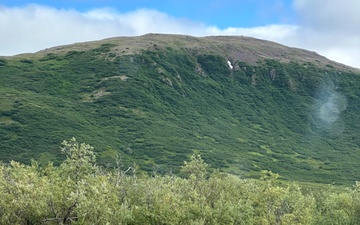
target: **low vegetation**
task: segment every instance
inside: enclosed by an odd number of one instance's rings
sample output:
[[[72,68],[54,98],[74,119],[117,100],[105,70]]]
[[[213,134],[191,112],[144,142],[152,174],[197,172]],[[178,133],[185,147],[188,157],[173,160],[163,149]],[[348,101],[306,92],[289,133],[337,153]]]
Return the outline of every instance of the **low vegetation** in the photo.
[[[165,37],[174,41],[165,42],[155,41],[162,36],[148,36],[146,44],[141,43],[135,52],[132,46],[117,45],[115,39],[87,49],[75,44],[70,52],[63,48],[58,51],[50,49],[40,54],[4,58],[0,59],[0,160],[6,163],[12,160],[27,164],[34,158],[43,168],[50,160],[57,166],[63,162],[64,156],[58,153],[58,143],[73,136],[95,147],[98,155],[98,165],[109,168],[116,167],[116,155],[120,155],[124,166],[128,167],[136,163],[140,170],[150,174],[155,170],[160,174],[179,173],[183,162],[192,154],[201,154],[204,160],[214,168],[245,178],[260,178],[263,170],[270,170],[280,175],[281,180],[328,183],[351,185],[360,178],[358,171],[359,160],[360,104],[360,76],[352,70],[340,69],[336,64],[320,67],[316,60],[306,61],[305,55],[314,58],[319,56],[301,51],[289,50],[282,46],[283,61],[276,53],[276,45],[271,45],[274,52],[266,51],[270,58],[257,56],[261,51],[262,45],[242,45],[241,39],[231,38],[231,43],[245,46],[246,52],[233,50],[225,38],[208,38],[201,47],[199,39]],[[332,63],[320,58],[319,63]],[[251,63],[245,60],[251,54]],[[291,61],[299,55],[299,61]],[[229,60],[234,68],[229,68]]]
[[[91,146],[83,143],[79,144],[74,138],[69,141],[64,141],[61,148],[61,152],[66,155],[66,159],[57,167],[51,163],[41,167],[37,161],[32,161],[30,166],[13,161],[8,164],[0,164],[0,224],[132,224],[233,224],[258,225],[269,224],[298,225],[303,224],[326,225],[330,224],[337,225],[360,224],[360,186],[357,182],[353,188],[343,189],[338,187],[334,189],[330,186],[323,186],[319,189],[302,189],[296,183],[282,183],[277,180],[278,175],[266,170],[260,180],[242,179],[236,176],[214,170],[210,172],[209,167],[198,154],[194,154],[181,168],[180,177],[173,174],[159,175],[154,170],[151,176],[144,174],[137,170],[136,164],[130,168],[122,167],[121,160],[118,160],[118,167],[109,171],[96,164],[96,155]]]

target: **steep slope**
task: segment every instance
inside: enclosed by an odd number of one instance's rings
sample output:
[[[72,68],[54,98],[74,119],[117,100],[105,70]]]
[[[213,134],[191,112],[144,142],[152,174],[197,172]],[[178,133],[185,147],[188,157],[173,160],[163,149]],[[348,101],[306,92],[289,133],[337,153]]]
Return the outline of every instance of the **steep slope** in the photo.
[[[351,183],[360,179],[356,169],[359,165],[359,142],[360,122],[359,109],[360,93],[358,89],[360,78],[358,70],[329,60],[312,52],[288,47],[271,42],[245,37],[210,37],[198,38],[186,36],[149,34],[141,37],[124,37],[57,47],[38,52],[0,59],[0,134],[0,158],[5,162],[12,159],[28,162],[30,158],[37,158],[41,163],[61,159],[58,149],[62,140],[76,137],[79,141],[89,143],[96,148],[100,162],[108,166],[114,165],[116,153],[120,155],[124,167],[135,162],[142,169],[150,172],[155,170],[162,173],[175,172],[191,153],[200,152],[205,160],[213,167],[244,176],[257,176],[260,170],[271,170],[278,173],[285,179],[321,182]]]

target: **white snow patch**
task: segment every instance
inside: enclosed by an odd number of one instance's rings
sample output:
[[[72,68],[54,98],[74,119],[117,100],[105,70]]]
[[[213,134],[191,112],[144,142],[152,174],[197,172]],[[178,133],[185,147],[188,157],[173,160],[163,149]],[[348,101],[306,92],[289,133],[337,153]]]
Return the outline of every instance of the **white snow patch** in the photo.
[[[232,68],[233,70],[233,66],[229,60],[227,62],[231,70]]]

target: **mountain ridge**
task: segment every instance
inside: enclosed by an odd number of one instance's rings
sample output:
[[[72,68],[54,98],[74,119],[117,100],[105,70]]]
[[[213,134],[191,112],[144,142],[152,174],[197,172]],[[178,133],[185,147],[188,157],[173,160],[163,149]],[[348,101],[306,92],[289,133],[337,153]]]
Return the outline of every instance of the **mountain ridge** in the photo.
[[[65,53],[69,51],[76,51],[87,50],[98,47],[103,43],[108,43],[116,45],[110,50],[117,55],[139,53],[143,50],[153,49],[155,46],[162,47],[175,47],[196,50],[200,53],[209,53],[220,52],[231,61],[243,61],[254,65],[258,60],[267,59],[279,60],[281,62],[288,62],[292,61],[303,62],[311,62],[320,67],[333,66],[337,69],[356,72],[360,72],[360,68],[355,68],[329,59],[315,52],[300,48],[290,47],[271,41],[245,36],[210,36],[198,37],[186,35],[150,33],[140,36],[123,36],[101,39],[101,40],[81,42],[77,43],[52,47],[33,53],[27,53],[16,55],[17,57],[35,55],[42,56],[49,53]],[[134,45],[134,42],[140,45]]]
[[[209,37],[199,38],[188,36],[151,34],[145,36],[112,38],[99,41],[56,47],[29,54],[0,58],[0,161],[16,160],[29,163],[30,158],[35,158],[42,164],[52,161],[58,162],[62,160],[58,150],[61,141],[74,137],[95,147],[100,163],[110,167],[115,165],[116,154],[120,156],[124,165],[138,164],[141,169],[150,173],[155,170],[162,173],[176,172],[191,153],[201,153],[205,161],[214,168],[246,177],[258,177],[264,169],[281,174],[283,179],[330,183],[349,183],[360,178],[356,171],[360,157],[358,153],[360,143],[357,137],[360,132],[360,119],[359,110],[360,93],[357,88],[360,82],[357,70],[331,61],[313,52],[286,47],[275,43],[244,37]]]

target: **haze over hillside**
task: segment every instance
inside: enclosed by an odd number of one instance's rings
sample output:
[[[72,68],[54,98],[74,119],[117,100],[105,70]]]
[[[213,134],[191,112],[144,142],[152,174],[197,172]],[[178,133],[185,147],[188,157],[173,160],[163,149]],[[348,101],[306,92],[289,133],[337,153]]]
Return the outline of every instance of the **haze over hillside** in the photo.
[[[52,160],[60,160],[58,147],[62,140],[74,137],[95,147],[101,164],[114,166],[117,153],[125,165],[137,163],[142,170],[150,172],[155,170],[161,173],[177,172],[180,166],[193,152],[199,152],[212,167],[243,176],[257,177],[262,170],[270,170],[279,174],[285,179],[321,182],[350,183],[360,178],[356,171],[359,164],[359,139],[360,125],[359,110],[360,92],[357,87],[360,83],[359,70],[329,60],[313,52],[284,46],[276,43],[247,37],[226,36],[197,38],[189,36],[153,34],[136,37],[117,37],[104,40],[50,48],[36,53],[0,58],[0,157],[4,162],[12,159],[28,162],[30,158],[36,158],[42,163]]]

